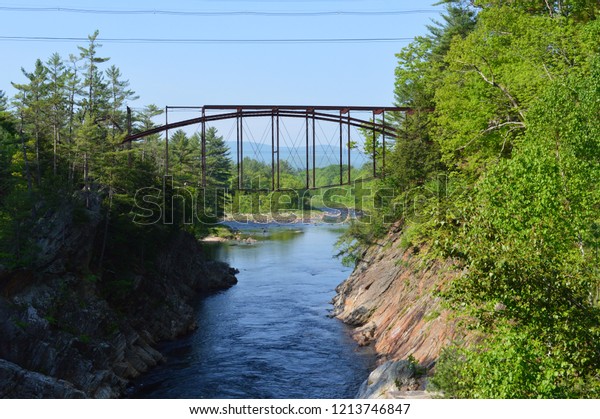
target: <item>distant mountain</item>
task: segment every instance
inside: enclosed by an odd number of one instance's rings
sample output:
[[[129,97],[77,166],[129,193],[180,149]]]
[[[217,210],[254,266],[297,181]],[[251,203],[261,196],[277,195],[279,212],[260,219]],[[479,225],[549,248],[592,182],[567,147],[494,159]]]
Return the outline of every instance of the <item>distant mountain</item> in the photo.
[[[244,141],[243,146],[243,156],[254,159],[267,164],[270,164],[272,160],[271,149],[271,144],[266,144]],[[316,151],[315,155],[316,167],[320,168],[335,164],[339,164],[339,148],[334,145],[320,144],[316,144]],[[305,168],[306,162],[306,149],[304,146],[300,148],[280,147],[280,160],[286,160],[295,168],[301,169]],[[352,166],[358,168],[370,161],[363,152],[353,149],[350,156]],[[231,152],[231,157],[234,162],[236,161],[236,142],[228,141],[226,143]],[[347,150],[343,148],[343,164],[347,164]],[[311,168],[312,166],[312,144],[309,148],[309,162]]]

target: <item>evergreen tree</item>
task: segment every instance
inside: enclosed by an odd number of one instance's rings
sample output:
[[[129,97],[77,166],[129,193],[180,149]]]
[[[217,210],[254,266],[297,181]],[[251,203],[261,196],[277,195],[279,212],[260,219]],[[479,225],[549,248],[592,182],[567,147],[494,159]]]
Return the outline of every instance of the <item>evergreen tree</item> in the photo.
[[[113,142],[118,134],[122,135],[126,133],[127,128],[126,113],[122,110],[129,101],[133,101],[139,98],[129,87],[130,83],[126,80],[122,80],[122,75],[120,70],[114,64],[106,70],[106,75],[108,79],[107,88],[109,92],[109,104],[110,108],[109,121],[111,135]]]
[[[33,72],[28,72],[22,68],[22,72],[30,83],[24,84],[12,83],[14,88],[18,90],[15,103],[22,118],[22,133],[24,137],[23,142],[33,142],[35,175],[35,182],[39,187],[42,176],[42,156],[44,144],[44,140],[46,136],[46,127],[48,123],[49,107],[48,95],[49,93],[47,77],[48,70],[43,64],[41,60],[37,59]]]
[[[9,191],[13,181],[12,176],[12,157],[17,151],[17,144],[15,122],[13,117],[7,110],[8,102],[4,92],[0,89],[0,205],[3,199]]]
[[[165,162],[164,145],[164,141],[159,134],[154,134],[146,137],[134,145],[134,149],[139,150],[139,155],[142,161],[152,161],[156,166],[160,172],[164,174]],[[165,111],[152,104],[145,107],[141,112],[134,115],[133,128],[133,133],[137,132],[146,131],[156,126],[154,119]]]
[[[109,60],[109,58],[98,57],[98,48],[102,46],[96,42],[99,32],[97,29],[93,34],[88,36],[89,43],[87,48],[78,46],[80,53],[79,57],[83,62],[83,68],[85,72],[82,86],[85,91],[85,95],[81,103],[84,115],[91,115],[95,118],[98,115],[102,115],[107,108],[108,94],[102,71],[99,69],[98,65]]]
[[[53,174],[57,176],[58,164],[59,148],[67,116],[68,96],[67,83],[68,75],[65,64],[59,54],[54,53],[46,63],[47,71],[49,95],[48,99],[49,111],[49,120],[52,126]]]
[[[218,136],[216,127],[209,127],[206,132],[206,159],[207,181],[207,185],[217,188],[228,188],[231,186],[232,164],[230,156],[230,151],[222,136]]]
[[[206,168],[206,187],[204,193],[204,209],[203,213],[216,218],[224,217],[225,207],[228,191],[231,186],[232,172],[232,162],[230,156],[230,151],[222,137],[217,134],[217,128],[210,127],[206,130],[205,147],[206,156],[205,160]],[[200,140],[198,134],[194,135]]]
[[[201,147],[199,137],[195,135],[189,137],[183,130],[179,129],[170,136],[169,143],[169,174],[173,175],[175,181],[178,185],[187,186],[198,185],[201,175]]]

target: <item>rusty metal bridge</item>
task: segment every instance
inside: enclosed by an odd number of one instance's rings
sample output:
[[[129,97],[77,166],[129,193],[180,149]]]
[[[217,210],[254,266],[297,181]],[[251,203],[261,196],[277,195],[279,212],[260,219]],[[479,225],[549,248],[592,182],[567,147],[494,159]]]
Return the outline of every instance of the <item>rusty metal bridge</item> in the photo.
[[[281,177],[282,155],[285,138],[291,138],[285,122],[293,119],[300,128],[292,143],[290,155],[297,157],[296,167],[304,173],[304,189],[314,189],[327,186],[340,186],[352,183],[353,152],[360,149],[360,139],[365,144],[370,141],[368,155],[363,154],[371,168],[372,177],[376,178],[385,176],[386,152],[388,147],[398,136],[398,130],[386,118],[386,114],[412,113],[412,109],[403,107],[341,106],[277,106],[255,105],[210,105],[208,106],[166,106],[165,111],[165,124],[145,131],[131,134],[126,137],[124,144],[131,144],[153,134],[165,132],[165,175],[169,175],[169,132],[173,130],[196,125],[201,134],[201,180],[199,184],[205,188],[207,183],[206,140],[207,127],[226,120],[235,121],[235,128],[230,129],[231,137],[235,137],[235,165],[237,172],[237,188],[241,190],[249,189],[244,183],[244,160],[252,153],[247,153],[248,149],[263,146],[267,147],[271,172],[270,190],[282,190]],[[339,166],[339,181],[332,185],[318,185],[316,171],[318,166],[317,157],[319,147],[327,148],[334,160],[334,164]],[[250,120],[254,121],[261,120],[264,127],[260,145],[248,131]],[[191,113],[197,115],[191,118],[169,122],[169,118],[178,113]],[[329,127],[329,135],[322,127],[322,123]]]

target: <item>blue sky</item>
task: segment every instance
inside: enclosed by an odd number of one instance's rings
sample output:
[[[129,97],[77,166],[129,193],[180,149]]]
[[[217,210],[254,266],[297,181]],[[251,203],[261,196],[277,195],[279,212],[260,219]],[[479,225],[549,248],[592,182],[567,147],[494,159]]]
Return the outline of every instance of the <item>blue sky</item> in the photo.
[[[104,42],[99,55],[112,58],[109,63],[118,66],[141,98],[130,105],[137,108],[153,102],[160,107],[167,105],[252,104],[344,105],[392,105],[396,54],[407,42],[376,43],[262,44],[198,44],[116,43]],[[279,1],[229,0],[115,1],[20,0],[0,1],[0,36],[84,37],[98,29],[102,38],[284,39],[313,38],[397,38],[412,37],[426,33],[426,25],[440,16],[436,13],[360,16],[352,15],[295,17],[235,16],[173,16],[160,14],[128,15],[86,14],[59,12],[22,12],[1,10],[2,7],[51,7],[114,10],[237,11],[285,12],[439,10],[433,1],[391,0],[295,0]],[[12,94],[11,81],[24,82],[19,68],[32,69],[36,58],[45,60],[56,51],[64,57],[77,52],[76,42],[27,42],[0,40],[0,89]]]

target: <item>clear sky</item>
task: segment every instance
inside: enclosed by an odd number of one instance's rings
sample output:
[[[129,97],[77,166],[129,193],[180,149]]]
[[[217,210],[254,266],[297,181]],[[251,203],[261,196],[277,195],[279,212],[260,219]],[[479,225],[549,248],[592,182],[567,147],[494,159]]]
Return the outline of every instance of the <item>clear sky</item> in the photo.
[[[103,41],[99,56],[110,57],[109,64],[117,65],[141,98],[130,105],[136,108],[152,103],[160,107],[168,105],[253,104],[341,105],[392,105],[396,54],[408,41],[345,43],[155,43],[120,43]],[[12,95],[11,81],[24,82],[20,69],[32,70],[36,58],[45,60],[56,51],[64,57],[78,53],[76,46],[86,42],[6,40],[2,37],[85,37],[98,28],[99,38],[224,39],[408,38],[426,33],[426,25],[439,17],[439,13],[341,14],[334,15],[272,16],[243,14],[197,15],[75,13],[52,11],[16,11],[9,8],[72,8],[120,11],[129,10],[146,10],[212,12],[358,12],[392,12],[416,10],[440,10],[440,6],[433,6],[434,1],[396,0],[261,0],[173,0],[169,1],[63,0],[0,0],[0,89]]]

